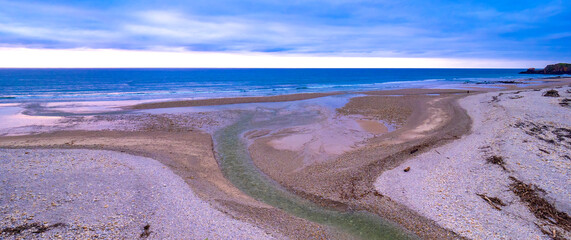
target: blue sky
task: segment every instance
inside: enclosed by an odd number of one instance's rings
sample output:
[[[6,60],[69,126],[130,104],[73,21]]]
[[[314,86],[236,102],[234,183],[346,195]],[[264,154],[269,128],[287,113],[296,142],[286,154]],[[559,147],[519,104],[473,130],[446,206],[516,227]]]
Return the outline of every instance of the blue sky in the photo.
[[[108,1],[95,0],[9,1],[0,0],[0,47],[8,48],[61,49],[74,49],[78,48],[156,51],[190,51],[288,54],[302,54],[318,56],[441,58],[521,59],[536,60],[571,61],[571,5],[569,1],[534,1],[524,0],[516,1],[496,0],[490,1],[406,0],[402,1],[332,0],[285,1],[281,0],[239,1],[224,0],[156,1],[145,0],[131,1],[122,0]]]

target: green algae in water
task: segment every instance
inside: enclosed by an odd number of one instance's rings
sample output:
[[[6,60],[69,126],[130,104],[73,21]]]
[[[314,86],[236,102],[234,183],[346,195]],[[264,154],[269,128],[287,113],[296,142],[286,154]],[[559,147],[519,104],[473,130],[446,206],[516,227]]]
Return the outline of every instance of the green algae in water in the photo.
[[[354,212],[343,212],[325,208],[308,200],[302,198],[286,190],[255,167],[245,144],[240,137],[242,133],[249,129],[253,114],[244,114],[236,123],[217,132],[214,137],[217,143],[216,148],[219,155],[219,163],[224,174],[237,188],[256,199],[283,210],[295,216],[302,218],[346,232],[360,239],[416,239],[417,237],[407,231],[400,228],[395,224],[378,216],[364,211]]]

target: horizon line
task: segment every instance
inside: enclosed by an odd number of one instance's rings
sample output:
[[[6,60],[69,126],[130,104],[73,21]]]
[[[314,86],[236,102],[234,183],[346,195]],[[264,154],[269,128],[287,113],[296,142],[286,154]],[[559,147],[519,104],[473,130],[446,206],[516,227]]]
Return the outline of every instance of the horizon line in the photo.
[[[488,70],[502,69],[517,70],[524,70],[529,68],[499,67],[480,67],[482,68],[475,67],[471,68],[451,67],[361,67],[363,68],[355,67],[0,67],[0,70],[18,70],[22,69],[37,70],[93,70],[97,69],[102,70],[136,70],[140,69],[159,70],[197,70],[201,69],[208,70],[225,70],[223,69],[232,70],[249,69],[272,70],[305,69],[309,70],[330,69],[353,69],[357,70],[362,69],[364,70],[369,69],[436,69],[450,70],[459,69]]]

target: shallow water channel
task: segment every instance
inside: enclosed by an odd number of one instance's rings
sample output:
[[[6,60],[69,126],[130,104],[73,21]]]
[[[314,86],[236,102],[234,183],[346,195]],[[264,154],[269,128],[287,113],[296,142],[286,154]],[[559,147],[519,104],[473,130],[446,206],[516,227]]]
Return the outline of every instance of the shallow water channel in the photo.
[[[354,212],[344,212],[326,208],[296,195],[288,191],[262,172],[254,165],[247,148],[246,140],[242,138],[242,134],[250,130],[277,126],[289,125],[293,121],[298,123],[302,122],[314,121],[318,119],[318,115],[309,111],[301,112],[289,112],[289,114],[279,114],[266,108],[252,111],[244,111],[235,123],[218,131],[214,135],[219,164],[226,178],[242,191],[258,200],[285,211],[295,216],[323,225],[331,227],[336,230],[349,235],[357,239],[414,239],[418,238],[409,232],[397,226],[396,224],[382,218],[377,215],[362,211]]]

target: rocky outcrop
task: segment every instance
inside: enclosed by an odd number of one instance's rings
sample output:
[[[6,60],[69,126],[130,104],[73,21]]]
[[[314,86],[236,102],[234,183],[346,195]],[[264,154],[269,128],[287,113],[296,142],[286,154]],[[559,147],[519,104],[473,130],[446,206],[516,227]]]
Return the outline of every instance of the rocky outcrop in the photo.
[[[560,63],[556,64],[548,65],[543,69],[539,70],[537,70],[534,68],[530,68],[526,71],[522,72],[519,73],[522,74],[550,74],[554,75],[563,74],[571,74],[571,64],[567,63]]]

